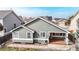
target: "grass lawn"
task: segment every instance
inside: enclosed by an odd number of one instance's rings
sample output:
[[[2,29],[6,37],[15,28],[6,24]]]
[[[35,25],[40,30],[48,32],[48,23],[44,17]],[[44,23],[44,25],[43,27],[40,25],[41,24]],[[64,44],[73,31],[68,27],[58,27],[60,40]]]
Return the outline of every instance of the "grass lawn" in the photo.
[[[39,49],[29,48],[20,48],[8,47],[6,46],[11,42],[9,41],[6,42],[4,47],[0,48],[0,51],[39,51]]]
[[[24,48],[12,48],[6,47],[2,47],[1,49],[0,47],[0,51],[39,51],[39,49],[27,48],[28,49]]]

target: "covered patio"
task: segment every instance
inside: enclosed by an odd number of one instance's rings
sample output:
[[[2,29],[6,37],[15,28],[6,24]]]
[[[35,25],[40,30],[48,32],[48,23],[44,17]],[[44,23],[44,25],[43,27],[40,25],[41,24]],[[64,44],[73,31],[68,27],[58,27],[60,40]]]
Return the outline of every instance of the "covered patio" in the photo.
[[[54,44],[65,45],[65,39],[66,33],[50,33],[49,40],[49,44]]]

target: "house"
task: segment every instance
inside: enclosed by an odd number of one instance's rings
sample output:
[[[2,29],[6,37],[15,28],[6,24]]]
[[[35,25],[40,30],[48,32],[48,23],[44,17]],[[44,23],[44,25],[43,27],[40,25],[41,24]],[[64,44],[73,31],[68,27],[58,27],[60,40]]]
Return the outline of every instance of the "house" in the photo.
[[[27,43],[36,43],[43,44],[47,44],[54,40],[53,38],[58,38],[56,39],[61,38],[62,38],[65,43],[68,44],[67,33],[67,31],[59,26],[49,21],[44,19],[45,18],[38,17],[34,19],[27,23],[23,25],[21,25],[18,27],[10,31],[11,33],[12,31],[12,41],[15,42],[19,42],[24,43],[22,42]]]
[[[11,34],[10,31],[15,28],[21,25],[23,22],[15,13],[14,11],[10,10],[0,10],[0,45],[5,42],[11,38]]]
[[[38,16],[40,17],[50,21],[52,21],[52,16]]]
[[[66,25],[66,23],[68,20],[64,18],[53,18],[52,21],[53,23],[59,26],[64,28],[68,28],[69,26]]]
[[[75,31],[79,32],[79,10],[77,13],[72,16],[69,20],[70,20],[69,29],[68,28],[69,31],[72,30],[75,32],[77,32]]]
[[[20,24],[21,26],[22,20],[13,12],[15,11],[9,10],[0,10],[0,37],[5,35],[5,33],[7,33],[13,29],[14,28],[19,26]]]
[[[65,26],[66,19],[62,19],[55,21],[57,22],[57,26],[58,25],[65,28],[66,27],[68,26]]]
[[[73,38],[78,38],[79,32],[79,11],[74,14],[75,15],[70,16],[66,23],[67,25],[68,27],[69,25],[68,32],[69,30],[70,34],[69,33],[70,37],[69,41],[73,42],[74,43],[75,43],[75,39]]]

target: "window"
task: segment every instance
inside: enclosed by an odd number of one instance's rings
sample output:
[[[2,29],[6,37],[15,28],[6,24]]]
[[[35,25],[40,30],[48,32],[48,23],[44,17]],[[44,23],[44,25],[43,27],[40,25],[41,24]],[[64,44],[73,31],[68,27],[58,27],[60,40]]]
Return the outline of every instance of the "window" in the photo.
[[[27,33],[27,38],[31,38],[31,33]]]
[[[46,33],[45,32],[41,32],[41,37],[45,37],[46,35]]]
[[[43,32],[43,37],[45,37],[45,32]]]
[[[5,27],[4,32],[6,32],[6,28]]]
[[[16,28],[16,24],[14,24],[14,28]]]
[[[65,36],[67,34],[63,33],[50,33],[51,36]]]
[[[65,36],[65,33],[63,33],[63,36]]]

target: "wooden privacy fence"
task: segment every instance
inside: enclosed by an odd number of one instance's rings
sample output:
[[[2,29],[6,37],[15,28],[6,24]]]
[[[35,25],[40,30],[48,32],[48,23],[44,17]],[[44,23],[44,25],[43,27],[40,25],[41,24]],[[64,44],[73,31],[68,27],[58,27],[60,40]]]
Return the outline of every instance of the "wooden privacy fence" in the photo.
[[[11,39],[12,38],[12,34],[10,33],[2,37],[0,37],[0,45],[5,42]]]

